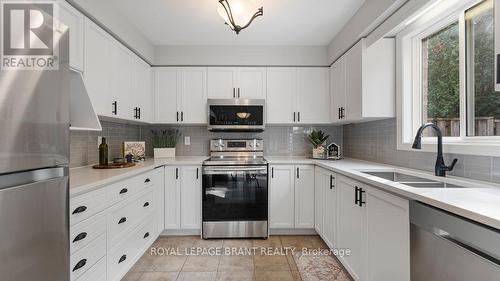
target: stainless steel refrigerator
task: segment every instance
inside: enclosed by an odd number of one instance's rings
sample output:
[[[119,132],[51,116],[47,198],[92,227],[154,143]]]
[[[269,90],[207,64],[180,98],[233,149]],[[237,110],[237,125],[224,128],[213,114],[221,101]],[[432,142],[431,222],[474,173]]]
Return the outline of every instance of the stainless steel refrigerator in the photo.
[[[69,153],[69,98],[69,37],[67,33],[58,33],[54,41],[59,47],[59,70],[0,70],[0,280],[5,281],[65,281],[70,279],[69,258],[69,179],[68,175]]]

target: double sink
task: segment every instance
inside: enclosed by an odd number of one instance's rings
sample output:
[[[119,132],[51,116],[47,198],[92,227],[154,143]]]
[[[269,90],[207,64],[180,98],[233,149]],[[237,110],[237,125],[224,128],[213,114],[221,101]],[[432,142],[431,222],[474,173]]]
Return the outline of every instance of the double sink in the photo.
[[[365,174],[369,175],[383,179],[397,183],[403,184],[411,187],[418,188],[469,188],[469,186],[460,185],[448,183],[443,181],[438,181],[431,179],[411,175],[395,171],[359,171]]]

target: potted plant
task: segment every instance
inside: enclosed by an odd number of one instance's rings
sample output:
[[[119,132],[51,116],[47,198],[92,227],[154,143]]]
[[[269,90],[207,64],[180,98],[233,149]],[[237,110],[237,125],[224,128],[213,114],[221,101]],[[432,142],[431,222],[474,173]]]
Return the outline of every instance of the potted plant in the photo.
[[[309,140],[313,145],[313,158],[322,159],[326,158],[325,157],[325,152],[326,152],[324,144],[325,142],[329,137],[329,135],[325,135],[323,131],[319,130],[318,131],[314,130],[308,135]]]
[[[154,158],[160,158],[175,157],[176,153],[175,152],[175,148],[177,144],[178,140],[181,135],[178,129],[169,129],[167,130],[152,130],[152,142],[154,150]]]

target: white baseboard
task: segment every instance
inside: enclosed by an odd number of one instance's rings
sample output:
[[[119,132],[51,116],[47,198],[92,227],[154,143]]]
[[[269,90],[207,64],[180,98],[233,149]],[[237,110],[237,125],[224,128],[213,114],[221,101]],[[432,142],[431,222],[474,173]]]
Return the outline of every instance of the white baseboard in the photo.
[[[317,233],[314,229],[269,229],[270,235],[317,235]]]
[[[194,235],[197,236],[201,236],[201,230],[199,229],[170,229],[166,230],[163,230],[160,235],[161,236],[190,236]]]

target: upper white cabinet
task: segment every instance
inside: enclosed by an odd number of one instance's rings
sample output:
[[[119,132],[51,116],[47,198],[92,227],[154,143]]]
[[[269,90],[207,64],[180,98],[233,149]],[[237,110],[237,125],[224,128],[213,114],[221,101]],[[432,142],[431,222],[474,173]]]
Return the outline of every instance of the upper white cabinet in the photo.
[[[237,98],[258,99],[256,98],[265,99],[266,97],[266,67],[208,67],[208,98]]]
[[[103,116],[116,116],[116,112],[114,107],[116,99],[112,94],[111,89],[111,84],[112,62],[111,58],[112,48],[112,40],[108,34],[90,20],[86,19],[85,22],[85,65],[84,78],[89,96],[97,114]]]
[[[70,35],[69,37],[70,59],[70,67],[75,70],[82,72],[84,71],[84,40],[85,18],[83,14],[82,14],[65,1],[59,1],[59,11],[60,21],[68,27]]]
[[[112,69],[111,76],[111,96],[115,97],[113,102],[118,103],[114,109],[118,118],[125,119],[134,119],[136,115],[134,101],[133,81],[134,65],[134,60],[132,52],[118,42],[113,39],[111,58],[111,65]]]
[[[332,121],[349,122],[363,121],[394,117],[395,113],[395,39],[385,38],[368,47],[365,46],[365,40],[361,40],[354,46],[342,57],[333,64],[331,68]]]
[[[206,123],[207,115],[206,111],[207,93],[206,87],[207,73],[206,68],[183,67],[179,68],[162,67],[154,69],[155,123],[171,123],[194,124],[201,124]]]
[[[134,66],[134,83],[132,99],[133,101],[132,105],[134,113],[136,118],[143,122],[153,122],[153,102],[152,79],[152,74],[150,65],[145,62],[139,57],[135,57]]]
[[[330,105],[329,82],[329,72],[328,68],[322,67],[281,68],[272,68],[268,68],[267,79],[267,123],[272,124],[295,124],[299,123],[310,124],[330,123]]]
[[[285,228],[310,229],[314,228],[314,165],[273,165],[271,168],[271,176],[269,181],[270,197],[270,228]]]

